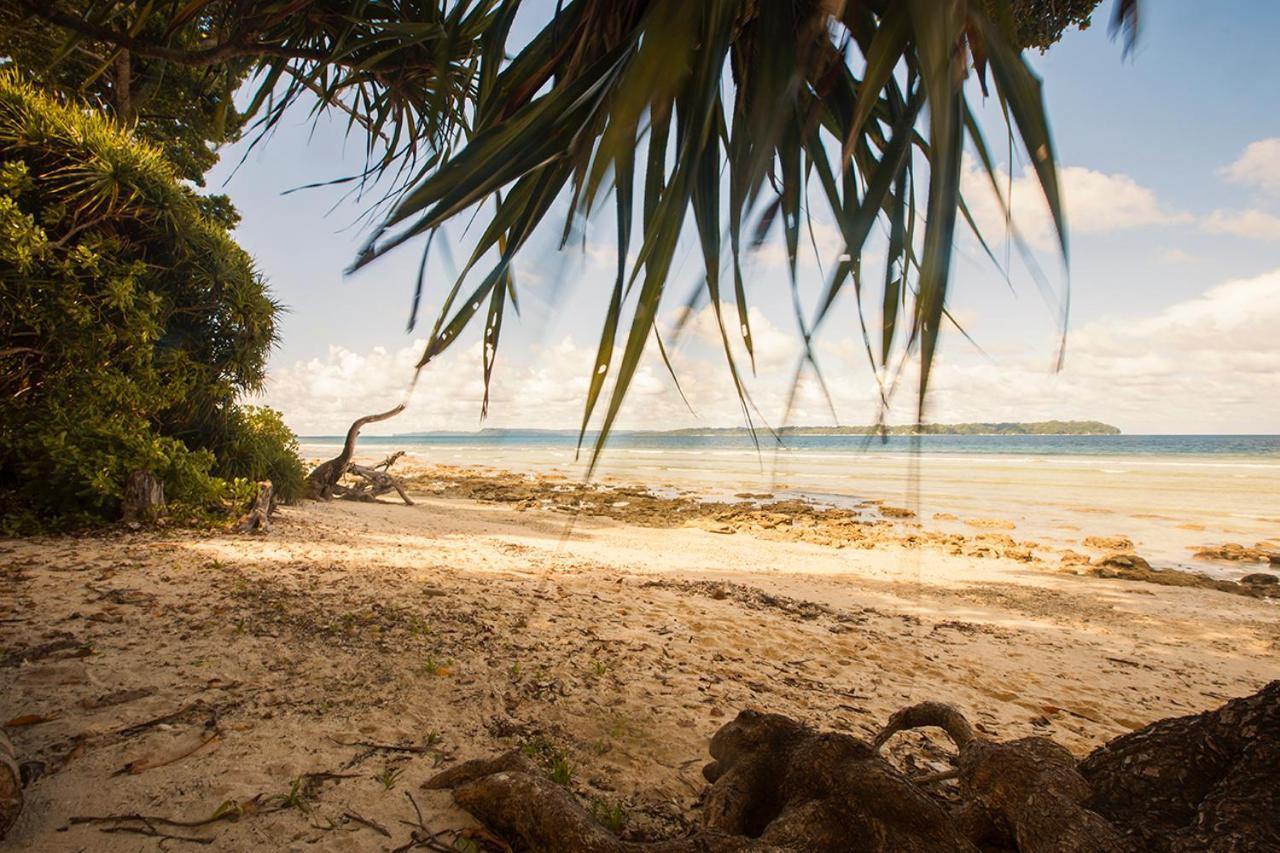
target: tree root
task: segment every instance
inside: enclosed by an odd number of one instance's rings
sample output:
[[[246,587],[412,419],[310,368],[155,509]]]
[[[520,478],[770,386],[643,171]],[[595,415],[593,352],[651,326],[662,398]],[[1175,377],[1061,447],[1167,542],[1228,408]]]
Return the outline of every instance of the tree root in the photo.
[[[1091,793],[1070,752],[1046,737],[1029,737],[1007,742],[995,742],[977,735],[956,707],[931,701],[897,711],[875,741],[878,748],[898,731],[929,726],[942,728],[958,747],[957,774],[965,807],[960,821],[972,843],[1011,846],[1023,853],[1064,853],[1120,849],[1120,835],[1110,823],[1082,805]]]
[[[1078,767],[1091,790],[1088,807],[1121,827],[1133,847],[1147,851],[1280,850],[1280,681],[1273,681],[1254,695],[1230,701],[1215,710],[1191,716],[1163,720],[1107,743],[1082,761]]]
[[[576,850],[588,853],[766,851],[1163,851],[1280,849],[1280,789],[1274,776],[1280,764],[1280,680],[1252,696],[1199,716],[1162,721],[1108,743],[1079,764],[1065,748],[1042,736],[999,743],[979,735],[955,707],[934,701],[897,711],[873,745],[841,733],[822,733],[781,715],[744,711],[715,734],[709,747],[714,760],[703,769],[708,783],[699,829],[688,837],[652,842],[623,841],[595,821],[569,790],[553,782],[520,751],[460,764],[426,781],[424,788],[452,790],[455,802],[491,830],[536,851]],[[881,757],[878,750],[895,732],[927,726],[941,727],[957,746],[956,770],[910,780]],[[953,776],[958,780],[959,804],[930,795],[927,786]]]

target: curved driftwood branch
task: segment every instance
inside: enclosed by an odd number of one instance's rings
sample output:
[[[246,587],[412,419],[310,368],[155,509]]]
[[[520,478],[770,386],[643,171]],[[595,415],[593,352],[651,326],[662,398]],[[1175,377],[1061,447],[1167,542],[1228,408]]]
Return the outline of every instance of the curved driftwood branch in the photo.
[[[353,422],[347,433],[343,448],[339,455],[317,466],[308,476],[308,495],[315,498],[328,499],[333,496],[339,480],[347,471],[354,454],[357,440],[361,429],[368,424],[387,420],[401,413],[407,407],[404,402],[384,412],[362,417]]]

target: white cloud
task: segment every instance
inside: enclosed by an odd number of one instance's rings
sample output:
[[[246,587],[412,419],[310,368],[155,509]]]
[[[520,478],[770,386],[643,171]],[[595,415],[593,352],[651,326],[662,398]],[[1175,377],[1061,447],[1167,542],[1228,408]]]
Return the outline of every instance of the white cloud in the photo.
[[[1107,233],[1125,229],[1185,222],[1191,218],[1188,214],[1166,208],[1151,191],[1125,174],[1110,174],[1078,166],[1059,168],[1059,176],[1069,232],[1073,234]],[[997,175],[1002,195],[1007,196],[1015,225],[1028,242],[1041,248],[1050,248],[1056,240],[1049,208],[1033,169],[1029,165],[1012,182],[1011,193],[1008,174],[998,168]],[[961,187],[967,204],[987,241],[1002,237],[1006,230],[1003,214],[989,177],[975,161],[967,159]]]
[[[962,365],[942,364],[935,384],[934,411],[949,420],[989,420],[996,415],[1025,420],[1058,417],[1096,418],[1116,423],[1133,432],[1273,432],[1280,428],[1280,343],[1275,334],[1280,325],[1280,269],[1257,277],[1227,282],[1147,316],[1134,319],[1107,318],[1083,325],[1070,334],[1064,371],[1053,376],[1032,358],[1013,363]]]
[[[1237,160],[1221,171],[1231,182],[1280,193],[1280,137],[1273,137],[1254,142],[1248,145]]]
[[[1204,221],[1203,226],[1210,233],[1225,234],[1261,240],[1280,240],[1280,216],[1256,209],[1250,209],[1241,211],[1214,210]]]
[[[1131,432],[1280,432],[1280,271],[1228,282],[1139,318],[1103,318],[1075,329],[1069,337],[1065,369],[1051,372],[1053,345],[992,360],[977,360],[951,335],[932,377],[929,416],[937,422],[1071,418],[1107,420]],[[420,342],[392,352],[378,347],[364,355],[333,346],[324,357],[272,372],[266,402],[283,409],[292,428],[303,434],[337,434],[358,416],[386,408],[402,399],[421,349]],[[696,425],[733,425],[741,422],[740,406],[725,369],[720,335],[711,310],[705,307],[691,320],[684,341],[671,357],[696,416],[686,410],[653,347],[644,357],[618,427],[662,429]],[[580,422],[594,348],[567,337],[557,344],[519,353],[513,346],[499,353],[488,426],[572,428]],[[478,344],[448,352],[424,371],[407,412],[384,426],[383,432],[477,428],[482,390]],[[752,378],[736,327],[736,311],[730,304],[725,319],[732,347],[760,411],[773,423],[780,417],[789,394],[799,348],[794,331],[751,311],[758,375]],[[860,338],[831,336],[819,341],[818,354],[842,423],[866,423],[876,415],[877,391]],[[827,404],[815,381],[805,377],[798,388],[790,424],[830,424]],[[914,414],[915,375],[910,365],[903,376],[897,421],[909,420]]]

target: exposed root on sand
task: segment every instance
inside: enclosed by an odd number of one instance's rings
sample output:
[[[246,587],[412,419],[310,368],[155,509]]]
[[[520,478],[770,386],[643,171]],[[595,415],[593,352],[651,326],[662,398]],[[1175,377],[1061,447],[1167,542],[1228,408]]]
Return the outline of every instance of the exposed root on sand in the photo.
[[[1068,750],[1046,737],[1028,737],[1002,743],[979,735],[954,706],[930,701],[898,711],[872,745],[843,733],[818,732],[788,717],[745,710],[718,731],[711,743],[700,829],[687,837],[646,843],[621,841],[596,821],[568,790],[556,784],[520,751],[464,763],[430,778],[425,789],[452,789],[455,801],[492,831],[537,851],[575,850],[587,853],[798,850],[815,851],[1017,850],[1026,853],[1074,851],[1276,849],[1280,844],[1280,793],[1267,774],[1280,764],[1280,684],[1277,680],[1256,694],[1200,715],[1161,721],[1108,743],[1078,764]],[[956,770],[911,780],[880,755],[879,747],[897,732],[926,726],[942,728],[957,746]],[[956,790],[943,794],[935,783],[955,778]]]

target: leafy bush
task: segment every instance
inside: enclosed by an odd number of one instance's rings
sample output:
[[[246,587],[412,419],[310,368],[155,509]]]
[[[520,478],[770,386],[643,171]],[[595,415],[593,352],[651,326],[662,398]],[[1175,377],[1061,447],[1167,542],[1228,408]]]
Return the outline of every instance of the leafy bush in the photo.
[[[9,532],[42,526],[67,526],[116,517],[128,473],[142,468],[160,476],[178,511],[217,511],[246,492],[227,478],[279,477],[282,496],[296,495],[301,479],[294,440],[275,412],[236,405],[238,395],[261,388],[278,310],[248,255],[230,238],[223,223],[207,216],[201,198],[179,182],[158,149],[136,142],[101,116],[59,102],[30,88],[13,70],[0,70],[0,353],[0,511]]]
[[[251,481],[271,480],[274,486],[277,499],[286,502],[291,502],[302,496],[307,472],[298,454],[297,438],[284,423],[280,412],[267,407],[245,405],[231,410],[215,470],[221,476],[227,478],[239,478]]]

